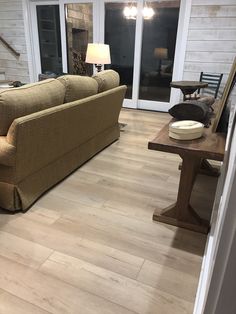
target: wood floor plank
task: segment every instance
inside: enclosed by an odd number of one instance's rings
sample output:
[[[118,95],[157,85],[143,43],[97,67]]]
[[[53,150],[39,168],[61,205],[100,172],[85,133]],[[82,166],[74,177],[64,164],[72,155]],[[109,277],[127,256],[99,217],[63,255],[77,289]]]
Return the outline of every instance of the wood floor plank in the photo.
[[[49,208],[40,207],[40,206],[35,204],[28,212],[24,213],[23,217],[34,221],[39,221],[49,225],[53,223],[58,219],[60,218],[60,213],[56,212],[58,211],[47,209]]]
[[[13,295],[7,292],[3,291],[0,295],[0,313],[3,314],[49,314],[51,313],[42,309]]]
[[[82,229],[84,225],[94,226],[94,228],[99,228],[100,225],[103,230],[103,225],[107,231],[113,234],[118,233],[128,233],[141,238],[144,240],[156,242],[168,246],[174,246],[179,249],[186,250],[202,255],[203,251],[202,249],[206,238],[204,235],[198,235],[194,232],[190,232],[184,229],[177,232],[176,227],[163,224],[160,224],[158,229],[155,222],[150,223],[151,216],[148,221],[142,221],[133,217],[128,217],[113,211],[109,211],[107,207],[96,208],[78,203],[78,202],[70,200],[57,196],[52,195],[45,200],[40,202],[41,206],[45,206],[51,210],[56,206],[56,211],[61,213],[61,217],[73,222]]]
[[[93,263],[98,266],[117,272],[135,279],[143,263],[143,258],[131,254],[103,244],[84,239],[80,236],[78,236],[64,232],[51,226],[45,225],[39,222],[35,222],[21,217],[5,226],[3,229],[19,237],[26,239],[34,239],[35,242],[46,247],[84,260]],[[78,224],[77,229],[81,228]]]
[[[115,191],[114,189],[107,187],[102,187],[98,185],[90,185],[89,187],[85,184],[81,183],[73,184],[73,182],[66,181],[62,186],[62,184],[52,191],[52,195],[58,196],[63,195],[66,199],[70,199],[76,201],[78,201],[88,206],[97,207],[102,207],[105,203],[109,203],[115,201],[120,201],[123,203],[130,204],[130,203],[134,206],[138,206],[143,208],[147,206],[152,203],[154,209],[154,201],[150,197],[142,195],[134,195],[128,191],[119,190]]]
[[[161,189],[161,184],[166,183],[170,177],[170,173],[166,172],[158,172],[147,170],[141,167],[136,172],[128,168],[130,167],[121,167],[116,171],[112,166],[113,162],[103,162],[100,160],[96,160],[93,164],[87,165],[81,169],[81,171],[92,174],[99,175],[104,175],[111,178],[118,180],[126,181],[132,183],[137,183],[152,187],[155,186],[157,187],[157,194],[158,192],[158,185]],[[175,191],[178,187],[175,182]],[[170,190],[174,186],[170,184]],[[176,177],[176,170],[175,175]]]
[[[42,264],[53,251],[50,249],[33,242],[33,238],[29,239],[31,241],[23,239],[12,234],[0,231],[0,255],[17,262],[26,265],[30,267],[37,268]]]
[[[192,304],[184,301],[173,296],[130,279],[124,277],[106,270],[84,262],[75,258],[55,252],[41,267],[41,270],[48,275],[53,275],[57,278],[60,278],[84,290],[103,297],[108,300],[116,303],[136,313],[143,314],[143,313],[156,314],[158,308],[158,313],[179,314],[189,313],[192,309]]]
[[[78,222],[70,219],[61,218],[52,226],[56,229],[75,236],[80,236],[88,240],[112,247],[127,253],[147,259],[155,262],[157,259],[160,264],[168,266],[178,270],[184,270],[187,273],[199,275],[201,256],[195,254],[184,249],[184,243],[181,249],[159,243],[155,238],[145,237],[117,227],[105,225],[95,225],[92,221],[88,224],[82,223],[78,229]]]
[[[165,200],[160,200],[153,202],[155,204],[146,204],[146,206],[136,202],[134,204],[129,201],[129,199],[111,200],[106,201],[103,205],[99,205],[95,202],[92,206],[86,204],[83,199],[77,198],[75,200],[70,198],[70,199],[63,197],[64,195],[57,195],[50,193],[47,197],[39,200],[38,203],[41,208],[51,209],[56,211],[63,212],[66,210],[70,212],[79,210],[80,208],[87,207],[95,209],[101,209],[105,210],[109,212],[113,212],[116,214],[125,216],[130,217],[136,217],[134,218],[147,221],[150,223],[152,216],[156,206],[158,205],[165,207],[169,202]],[[55,199],[61,202],[56,202],[60,204],[56,206],[54,204]],[[68,206],[68,202],[71,204]]]
[[[12,213],[2,209],[0,209],[0,228],[9,222],[17,218],[15,214]]]
[[[198,277],[191,274],[187,274],[184,270],[182,271],[177,271],[176,269],[170,268],[165,265],[160,265],[147,260],[146,259],[138,276],[137,280],[143,283],[152,287],[166,291],[171,294],[182,299],[190,302],[194,302],[198,281]]]
[[[124,308],[95,295],[90,294],[62,281],[47,275],[35,270],[32,270],[24,266],[0,257],[0,288],[5,290],[9,293],[49,312],[54,314],[131,314],[132,312]]]
[[[167,158],[168,154],[164,153],[162,154],[158,154],[158,163],[157,161],[157,157],[156,155],[152,157],[147,154],[136,153],[136,154],[129,152],[125,153],[124,150],[119,150],[119,147],[116,147],[116,149],[103,151],[105,152],[97,156],[97,160],[101,160],[111,162],[113,159],[113,163],[118,161],[114,158],[114,154],[119,161],[120,165],[133,163],[134,164],[138,163],[141,167],[141,169],[148,169],[153,171],[157,171],[166,174],[167,169],[170,174],[175,175],[179,173],[178,166],[178,161],[180,161],[180,158]]]
[[[102,207],[106,202],[120,200],[125,201],[134,205],[142,205],[143,207],[149,203],[153,203],[153,205],[160,200],[168,200],[170,204],[174,202],[176,198],[177,191],[175,183],[173,189],[171,184],[168,184],[169,188],[168,193],[165,188],[161,186],[160,188],[156,189],[156,192],[153,191],[153,185],[150,189],[146,194],[143,190],[147,190],[150,186],[143,187],[141,181],[137,183],[118,180],[113,178],[109,178],[109,182],[107,185],[105,180],[101,179],[97,184],[88,184],[79,180],[70,179],[70,181],[63,182],[64,184],[60,186],[57,190],[54,190],[52,194],[54,194],[58,196],[63,195],[65,198],[74,200],[93,207],[96,199],[96,207]],[[122,181],[119,183],[112,183],[115,181]],[[133,183],[133,187],[129,189],[129,188]],[[161,180],[159,184],[164,183]]]
[[[145,195],[153,199],[159,200],[160,194],[166,191],[165,186],[160,186],[157,190],[156,186],[144,184],[144,182],[139,182],[131,181],[124,179],[115,178],[104,173],[96,174],[97,182],[93,183],[89,182],[90,178],[94,177],[94,174],[81,169],[80,174],[70,179],[70,183],[72,183],[76,186],[82,183],[88,188],[98,185],[102,187],[103,191],[107,192],[107,190],[116,191],[118,192],[121,191],[129,196],[139,197],[140,194]],[[176,183],[172,184],[168,184],[168,192],[164,194],[165,194],[172,195],[176,197],[177,191],[177,184]],[[163,181],[159,182],[163,184]]]
[[[57,196],[63,195],[65,198],[80,202],[92,206],[101,207],[104,205],[112,206],[112,204],[119,203],[123,206],[127,205],[129,207],[130,204],[139,208],[145,209],[149,207],[154,211],[158,203],[169,205],[175,201],[177,190],[176,182],[173,189],[169,183],[169,190],[166,190],[163,183],[166,181],[154,179],[150,173],[148,183],[140,174],[139,179],[127,180],[123,178],[120,178],[120,174],[116,174],[116,179],[113,173],[113,177],[109,177],[110,180],[122,181],[120,186],[113,184],[102,185],[100,181],[98,184],[91,185],[78,181],[75,183],[73,179],[70,181],[65,182],[51,192]],[[153,195],[148,195],[151,193],[139,193],[138,188],[144,184],[145,181],[145,187],[143,190],[148,189],[153,190],[153,186],[160,185],[160,186]],[[102,175],[103,171],[99,173],[95,172],[91,172],[98,176]],[[126,188],[130,185],[132,186],[132,182],[134,186],[130,189]],[[88,171],[85,168],[80,171]],[[134,190],[136,186],[138,190]],[[122,182],[125,184],[122,186]]]

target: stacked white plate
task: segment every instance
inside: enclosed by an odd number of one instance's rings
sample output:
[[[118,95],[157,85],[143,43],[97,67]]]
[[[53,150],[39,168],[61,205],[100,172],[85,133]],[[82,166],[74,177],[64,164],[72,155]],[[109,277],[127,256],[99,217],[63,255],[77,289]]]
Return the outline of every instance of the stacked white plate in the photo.
[[[189,120],[181,120],[183,121],[178,121],[174,122],[169,125],[169,136],[172,138],[180,140],[191,140],[199,138],[202,136],[204,128],[204,125],[201,123],[197,121]]]

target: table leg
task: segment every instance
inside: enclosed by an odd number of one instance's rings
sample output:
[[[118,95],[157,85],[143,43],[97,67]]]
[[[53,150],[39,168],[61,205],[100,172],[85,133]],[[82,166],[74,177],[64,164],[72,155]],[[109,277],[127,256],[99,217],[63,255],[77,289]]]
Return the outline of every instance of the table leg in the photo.
[[[202,159],[201,165],[198,172],[200,174],[202,174],[215,177],[219,177],[220,173],[220,167],[214,166],[211,165],[208,160],[204,159]],[[179,170],[183,169],[182,168],[182,163],[180,163],[179,166]]]
[[[215,167],[210,164],[208,160],[204,159],[203,159],[201,164],[200,173],[205,174],[210,176],[219,177],[220,173],[220,168],[215,166]]]
[[[163,210],[161,214],[159,212],[155,211],[153,216],[153,220],[159,221],[180,227],[203,233],[207,233],[209,229],[209,224],[205,220],[201,219],[191,206],[190,203],[190,199],[195,179],[202,160],[200,158],[190,155],[190,156],[186,154],[180,157],[183,159],[178,192],[177,202],[171,206]]]

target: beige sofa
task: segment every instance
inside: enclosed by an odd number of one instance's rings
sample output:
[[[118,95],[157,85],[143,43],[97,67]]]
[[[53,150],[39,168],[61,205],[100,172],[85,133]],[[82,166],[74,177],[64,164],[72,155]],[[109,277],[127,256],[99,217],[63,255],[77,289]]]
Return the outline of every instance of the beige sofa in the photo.
[[[28,209],[39,196],[101,150],[119,138],[119,130],[118,119],[127,86],[119,86],[119,75],[114,71],[108,70],[99,73],[92,78],[86,77],[66,75],[57,79],[51,79],[13,89],[5,90],[0,92],[0,207],[12,211]]]

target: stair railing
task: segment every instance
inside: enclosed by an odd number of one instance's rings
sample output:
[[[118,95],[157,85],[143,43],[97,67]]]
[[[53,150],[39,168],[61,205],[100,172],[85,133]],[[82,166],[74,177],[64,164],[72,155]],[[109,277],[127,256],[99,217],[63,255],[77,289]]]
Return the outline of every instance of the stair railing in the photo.
[[[14,56],[18,58],[20,55],[20,53],[15,50],[1,35],[0,37],[0,42],[1,42],[11,51]]]

